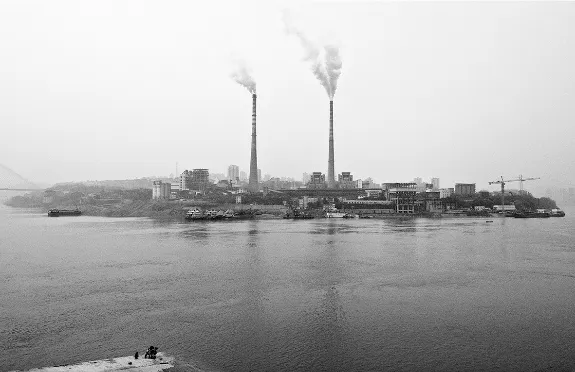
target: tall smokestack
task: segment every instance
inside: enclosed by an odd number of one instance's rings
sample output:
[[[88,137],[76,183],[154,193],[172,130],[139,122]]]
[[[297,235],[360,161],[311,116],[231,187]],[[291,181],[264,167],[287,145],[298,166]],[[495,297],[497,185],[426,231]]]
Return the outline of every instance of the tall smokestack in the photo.
[[[255,192],[259,191],[258,178],[257,156],[256,137],[256,105],[257,95],[254,93],[252,96],[253,100],[252,113],[252,131],[251,154],[250,168],[249,183],[249,187],[250,191]]]
[[[330,115],[329,138],[329,145],[328,168],[328,188],[335,188],[334,165],[334,150],[333,127],[333,100],[330,100]]]

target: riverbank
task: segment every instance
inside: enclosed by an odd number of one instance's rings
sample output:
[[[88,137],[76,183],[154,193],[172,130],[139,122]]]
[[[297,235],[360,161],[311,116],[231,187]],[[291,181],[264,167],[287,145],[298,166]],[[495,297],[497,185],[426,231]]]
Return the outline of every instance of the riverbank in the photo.
[[[224,210],[232,210],[236,212],[249,210],[257,211],[257,217],[262,219],[267,218],[281,218],[285,213],[287,209],[284,205],[261,205],[227,204],[212,203],[203,201],[180,201],[130,200],[130,199],[111,202],[106,202],[95,201],[91,203],[83,203],[79,204],[67,203],[49,203],[45,204],[38,200],[31,198],[20,197],[10,199],[5,202],[6,205],[15,208],[33,209],[46,214],[50,209],[79,209],[83,215],[109,217],[146,217],[160,219],[183,219],[187,211],[192,208]]]
[[[142,217],[163,220],[183,220],[187,212],[190,208],[197,208],[197,206],[163,203],[141,202],[132,202],[134,203],[102,206],[100,205],[84,205],[77,208],[86,216],[110,217],[117,218]],[[381,220],[406,220],[419,218],[434,219],[459,219],[463,218],[488,219],[498,218],[503,217],[499,214],[481,215],[472,215],[448,213],[422,213],[414,214],[392,213],[386,213],[384,214],[373,214],[355,215],[358,217],[336,218],[337,219],[358,219]],[[255,205],[251,206],[241,205],[236,206],[224,205],[212,205],[208,208],[202,207],[199,209],[233,210],[237,212],[250,209],[257,212],[253,214],[251,218],[259,220],[270,219],[283,219],[287,208],[280,206],[275,206]],[[46,207],[20,207],[8,206],[14,208],[34,210],[43,213],[47,213],[50,208]],[[316,219],[320,219],[325,218],[322,210],[310,211],[310,213]],[[69,205],[58,206],[59,209],[75,209],[77,206]]]
[[[121,371],[144,372],[157,372],[166,371],[170,368],[174,367],[174,359],[159,352],[156,359],[148,359],[140,358],[136,359],[132,356],[92,361],[70,365],[65,365],[50,367],[38,368],[27,371],[29,372],[96,372]]]
[[[46,204],[40,195],[26,194],[26,195],[13,197],[5,202],[7,206],[18,208],[34,209],[47,214],[49,209],[79,209],[83,215],[107,217],[143,217],[166,220],[183,220],[188,210],[195,207],[204,210],[214,209],[223,211],[231,210],[235,212],[248,211],[256,219],[281,219],[289,209],[285,205],[219,203],[206,200],[142,200],[126,198],[122,199],[86,199],[73,202],[66,200],[54,201]],[[364,218],[375,219],[402,219],[425,218],[497,218],[501,215],[484,212],[474,212],[470,215],[463,211],[450,211],[443,213],[424,212],[413,214],[394,213],[393,211],[373,210],[373,213],[362,213],[349,208],[341,211]],[[323,209],[313,209],[308,213],[316,218],[323,218]]]

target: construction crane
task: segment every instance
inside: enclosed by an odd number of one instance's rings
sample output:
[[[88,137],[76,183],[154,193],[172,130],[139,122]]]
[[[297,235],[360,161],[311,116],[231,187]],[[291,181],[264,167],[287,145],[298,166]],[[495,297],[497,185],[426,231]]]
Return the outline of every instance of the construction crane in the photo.
[[[489,185],[496,184],[501,184],[501,197],[502,213],[504,213],[504,192],[505,184],[509,182],[514,182],[519,181],[520,183],[520,193],[523,194],[523,181],[536,180],[541,178],[539,177],[525,178],[521,175],[517,179],[505,180],[504,181],[503,176],[501,176],[501,180],[489,182]]]
[[[518,181],[520,182],[520,194],[523,194],[524,190],[523,185],[523,181],[534,180],[540,179],[540,177],[525,178],[524,179],[522,175],[519,175]]]

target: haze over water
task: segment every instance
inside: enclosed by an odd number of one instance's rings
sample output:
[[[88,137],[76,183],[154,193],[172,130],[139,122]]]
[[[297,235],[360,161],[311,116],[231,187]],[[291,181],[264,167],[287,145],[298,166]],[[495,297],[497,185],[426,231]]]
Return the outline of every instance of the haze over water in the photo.
[[[573,214],[568,208],[566,218],[532,219],[468,219],[352,220],[270,220],[211,223],[161,222],[148,219],[116,219],[95,217],[57,218],[1,206],[0,211],[0,336],[6,357],[0,360],[1,370],[26,369],[127,355],[154,345],[177,358],[181,365],[206,370],[239,371],[350,370],[570,370],[575,368],[575,250],[571,238],[575,232]]]

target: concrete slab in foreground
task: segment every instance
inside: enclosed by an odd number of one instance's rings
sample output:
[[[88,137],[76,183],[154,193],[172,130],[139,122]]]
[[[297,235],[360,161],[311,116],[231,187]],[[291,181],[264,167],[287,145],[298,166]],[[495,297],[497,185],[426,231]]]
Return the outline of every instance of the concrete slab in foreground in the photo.
[[[141,357],[135,360],[134,356],[124,357],[120,357],[111,359],[92,361],[71,365],[67,365],[50,367],[46,367],[29,370],[28,372],[103,372],[119,371],[138,372],[157,372],[164,371],[174,366],[174,358],[165,356],[162,352],[159,352],[156,359],[144,359]]]

